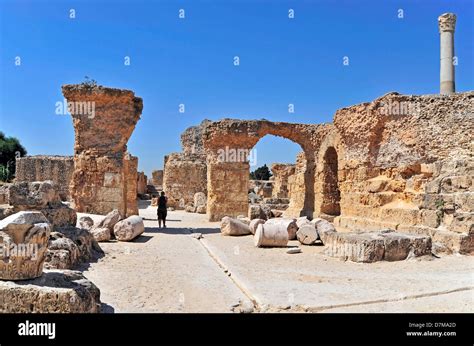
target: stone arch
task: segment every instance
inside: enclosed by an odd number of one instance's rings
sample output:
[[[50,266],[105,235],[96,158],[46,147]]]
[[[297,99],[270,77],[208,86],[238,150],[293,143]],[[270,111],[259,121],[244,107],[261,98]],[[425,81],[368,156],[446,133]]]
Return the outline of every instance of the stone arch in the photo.
[[[344,153],[344,149],[339,135],[335,129],[326,136],[322,142],[318,152],[315,179],[315,216],[332,218],[341,215],[342,181],[343,181],[344,165],[343,157]]]
[[[305,154],[306,164],[303,174],[304,184],[304,200],[300,209],[294,208],[293,212],[298,216],[305,215],[312,217],[314,209],[315,146],[312,140],[314,134],[318,132],[319,125],[286,123],[282,122],[272,122],[265,120],[252,120],[248,121],[242,120],[225,119],[207,125],[203,133],[203,144],[207,154],[208,194],[207,214],[210,221],[218,221],[224,216],[248,215],[248,207],[249,163],[241,159],[245,152],[249,152],[261,138],[267,135],[279,136],[290,140],[300,145]]]

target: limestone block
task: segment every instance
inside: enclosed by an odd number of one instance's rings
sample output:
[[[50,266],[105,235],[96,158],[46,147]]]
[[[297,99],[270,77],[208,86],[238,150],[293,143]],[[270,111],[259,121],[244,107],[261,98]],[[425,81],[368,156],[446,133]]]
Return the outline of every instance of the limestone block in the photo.
[[[37,278],[23,281],[20,284],[12,281],[0,281],[0,313],[99,313],[101,304],[100,299],[100,291],[95,285],[84,277],[82,273],[74,271],[45,270],[42,276]]]
[[[0,221],[0,280],[22,280],[35,278],[41,276],[51,228],[47,220],[41,212],[22,211],[9,216]]]
[[[114,229],[114,234],[117,240],[122,241],[130,241],[134,239],[143,233],[145,228],[144,226],[143,219],[139,216],[135,215],[127,218],[115,224]]]
[[[437,210],[435,210],[423,209],[420,213],[421,223],[429,227],[436,228],[438,227],[441,221],[441,217],[442,215],[441,211]]]
[[[8,192],[9,199],[8,203],[16,208],[17,211],[26,210],[37,210],[48,207],[49,205],[59,203],[61,202],[57,189],[52,181],[44,181],[40,182],[16,182],[9,185]]]
[[[453,221],[450,226],[449,229],[450,231],[458,233],[464,233],[469,234],[474,233],[474,212],[472,213],[457,213],[454,217]]]
[[[333,233],[327,238],[327,248],[325,252],[327,255],[345,260],[350,260],[356,262],[372,262],[384,260],[389,261],[395,261],[404,260],[408,258],[422,256],[431,254],[432,243],[430,236],[411,235],[399,233],[389,230],[375,232]]]
[[[107,228],[94,228],[89,231],[97,242],[105,242],[110,241],[111,237],[111,233],[109,229]]]
[[[249,226],[240,220],[236,219],[227,216],[222,218],[221,225],[221,233],[222,235],[233,236],[238,236],[251,234],[251,232]]]
[[[384,251],[384,240],[376,235],[368,234],[341,233],[337,232],[332,232],[325,238],[324,245],[326,246],[325,253],[326,255],[344,260],[348,260],[356,262],[371,262],[380,261],[383,259]]]

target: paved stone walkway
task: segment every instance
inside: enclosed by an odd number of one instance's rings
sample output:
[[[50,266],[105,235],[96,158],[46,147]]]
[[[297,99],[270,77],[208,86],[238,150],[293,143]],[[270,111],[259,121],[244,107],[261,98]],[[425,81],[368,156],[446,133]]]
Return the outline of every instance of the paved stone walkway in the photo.
[[[265,311],[326,312],[474,312],[474,257],[453,255],[435,259],[419,259],[397,262],[379,262],[368,264],[344,262],[323,255],[323,246],[303,246],[301,254],[287,254],[285,249],[279,248],[265,249],[254,248],[252,236],[226,237],[220,235],[218,223],[207,222],[205,215],[187,213],[182,211],[168,212],[168,229],[157,229],[156,208],[149,207],[140,209],[140,214],[145,220],[146,231],[141,237],[130,243],[116,242],[100,243],[107,255],[85,271],[85,275],[100,288],[104,311],[127,312],[261,312]],[[204,238],[198,239],[192,236],[194,232],[202,233]],[[299,242],[293,241],[290,245],[298,246]]]

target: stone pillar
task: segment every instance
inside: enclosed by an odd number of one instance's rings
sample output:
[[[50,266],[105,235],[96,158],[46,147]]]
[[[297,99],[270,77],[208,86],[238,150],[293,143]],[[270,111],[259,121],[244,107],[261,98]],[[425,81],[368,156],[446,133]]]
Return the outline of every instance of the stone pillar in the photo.
[[[100,214],[105,214],[117,208],[123,215],[128,215],[131,209],[127,210],[127,187],[125,154],[127,149],[126,145],[140,117],[143,105],[141,98],[135,97],[133,91],[110,88],[82,83],[78,85],[63,85],[62,90],[63,94],[68,101],[67,105],[72,116],[75,133],[74,160],[74,170],[71,181],[70,188],[71,197],[76,211]],[[133,189],[135,194],[137,185]],[[136,172],[134,178],[136,182]]]
[[[440,34],[440,94],[450,94],[455,92],[455,68],[453,63],[454,51],[454,35],[456,20],[456,15],[452,13],[445,13],[438,17],[439,30]]]
[[[248,215],[248,199],[249,171],[250,167],[248,162],[219,162],[212,157],[208,157],[207,174],[208,198],[207,209],[207,213],[209,221],[220,221],[225,216],[235,217],[239,215]]]

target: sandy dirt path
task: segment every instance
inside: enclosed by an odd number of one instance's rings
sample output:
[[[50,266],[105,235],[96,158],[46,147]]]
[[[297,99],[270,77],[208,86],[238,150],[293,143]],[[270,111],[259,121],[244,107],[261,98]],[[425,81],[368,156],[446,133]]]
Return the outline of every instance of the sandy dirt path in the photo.
[[[146,229],[144,234],[133,242],[121,242],[99,243],[107,255],[96,263],[92,263],[83,274],[101,289],[101,301],[109,306],[105,311],[126,312],[230,312],[241,309],[251,309],[252,304],[210,256],[197,239],[191,236],[192,229],[203,219],[203,215],[193,214],[185,214],[181,212],[169,212],[167,229],[159,229],[156,220],[156,208],[140,209],[140,214],[144,219]],[[216,229],[200,229],[202,233],[216,232]]]

